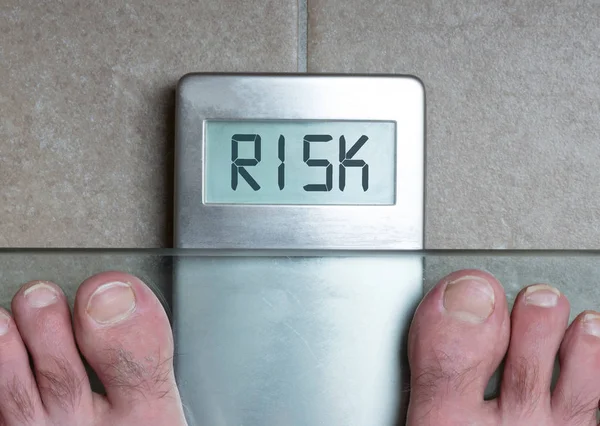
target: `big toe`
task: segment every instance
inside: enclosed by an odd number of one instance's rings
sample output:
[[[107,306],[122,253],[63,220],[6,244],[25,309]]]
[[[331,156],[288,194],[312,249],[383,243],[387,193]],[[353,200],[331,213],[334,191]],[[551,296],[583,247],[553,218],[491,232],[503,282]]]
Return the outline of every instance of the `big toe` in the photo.
[[[82,353],[105,387],[110,409],[105,411],[105,415],[114,417],[106,420],[106,424],[164,424],[181,425],[185,422],[173,370],[173,339],[167,316],[159,301],[150,289],[136,277],[120,272],[108,272],[92,276],[82,284],[77,292],[74,311],[74,325],[77,342]]]
[[[427,294],[416,311],[409,334],[409,361],[411,372],[411,394],[408,418],[408,425],[427,424],[461,424],[466,418],[477,424],[486,423],[496,414],[492,406],[484,401],[484,392],[489,379],[501,361],[508,347],[510,327],[506,300],[502,286],[492,275],[478,270],[463,270],[451,274],[443,279]]]

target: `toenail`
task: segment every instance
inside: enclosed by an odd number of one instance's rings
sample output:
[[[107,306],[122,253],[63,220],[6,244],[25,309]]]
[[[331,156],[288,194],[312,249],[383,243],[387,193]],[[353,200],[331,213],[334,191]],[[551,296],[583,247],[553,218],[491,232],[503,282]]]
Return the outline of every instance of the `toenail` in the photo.
[[[120,321],[128,317],[134,310],[136,305],[135,296],[130,284],[121,282],[112,282],[100,286],[95,291],[90,298],[87,308],[87,312],[98,324],[112,324]]]
[[[593,336],[600,337],[600,315],[591,313],[586,313],[582,320],[583,328],[584,332]]]
[[[5,313],[0,311],[0,335],[3,335],[7,333],[9,329],[10,317],[10,316]]]
[[[556,289],[550,286],[542,284],[528,286],[524,294],[525,298],[525,304],[529,305],[533,305],[541,307],[553,307],[557,305],[560,296],[560,292]]]
[[[444,295],[443,304],[447,311],[453,316],[464,321],[474,323],[481,323],[490,316],[494,308],[494,291],[490,283],[481,277],[473,276],[464,276],[448,283]]]
[[[33,285],[25,290],[24,293],[25,298],[31,307],[37,308],[41,308],[49,305],[53,303],[57,300],[58,296],[56,289],[52,286],[46,283],[38,283]]]

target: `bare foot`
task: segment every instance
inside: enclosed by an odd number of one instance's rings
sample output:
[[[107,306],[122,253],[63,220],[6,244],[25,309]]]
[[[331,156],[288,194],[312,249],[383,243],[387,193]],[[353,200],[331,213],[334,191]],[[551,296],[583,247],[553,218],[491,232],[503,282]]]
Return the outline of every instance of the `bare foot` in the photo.
[[[12,300],[13,317],[5,310],[0,310],[0,426],[72,425],[109,425],[180,426],[186,424],[173,372],[173,341],[168,319],[161,305],[150,289],[138,279],[130,275],[117,272],[108,272],[91,277],[82,284],[77,293],[72,324],[71,317],[65,296],[56,284],[38,281],[25,284]],[[107,392],[106,396],[93,393],[79,353],[78,348],[101,380]]]
[[[409,336],[409,359],[411,370],[411,399],[408,416],[408,426],[493,425],[529,426],[597,426],[596,413],[600,396],[600,315],[594,312],[584,312],[567,328],[570,308],[567,299],[557,290],[546,285],[531,285],[519,294],[510,318],[503,288],[491,275],[474,269],[453,273],[441,281],[424,299],[417,310]],[[490,377],[506,355],[506,359],[499,398],[484,402],[484,391]],[[553,367],[557,352],[562,370],[555,391],[550,391]]]

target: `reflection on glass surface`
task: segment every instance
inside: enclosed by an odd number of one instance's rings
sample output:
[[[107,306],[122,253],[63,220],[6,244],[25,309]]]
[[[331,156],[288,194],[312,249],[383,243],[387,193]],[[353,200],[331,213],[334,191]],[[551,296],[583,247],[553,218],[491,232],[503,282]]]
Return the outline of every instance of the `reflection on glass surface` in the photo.
[[[0,299],[6,308],[13,293],[25,282],[35,279],[52,279],[63,286],[72,300],[76,288],[87,276],[105,270],[123,270],[139,276],[154,289],[164,303],[170,304],[173,262],[178,259],[194,257],[247,256],[359,256],[374,257],[391,254],[399,258],[418,255],[422,258],[424,275],[423,284],[425,291],[429,290],[441,277],[454,270],[466,268],[480,268],[494,274],[505,286],[510,300],[523,285],[535,282],[550,282],[560,288],[572,301],[574,312],[600,302],[600,288],[595,277],[600,277],[600,251],[572,251],[536,250],[532,251],[484,250],[441,250],[409,252],[361,252],[259,251],[223,251],[179,249],[17,249],[0,248]]]

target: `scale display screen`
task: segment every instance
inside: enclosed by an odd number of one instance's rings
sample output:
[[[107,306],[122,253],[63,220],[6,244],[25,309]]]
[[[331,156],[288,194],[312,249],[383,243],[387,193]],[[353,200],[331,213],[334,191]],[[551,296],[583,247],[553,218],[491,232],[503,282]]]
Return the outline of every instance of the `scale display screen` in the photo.
[[[396,123],[391,121],[264,120],[260,121],[245,120],[241,121],[207,120],[205,126],[204,203],[209,204],[332,205],[393,205],[395,201],[396,185]]]

